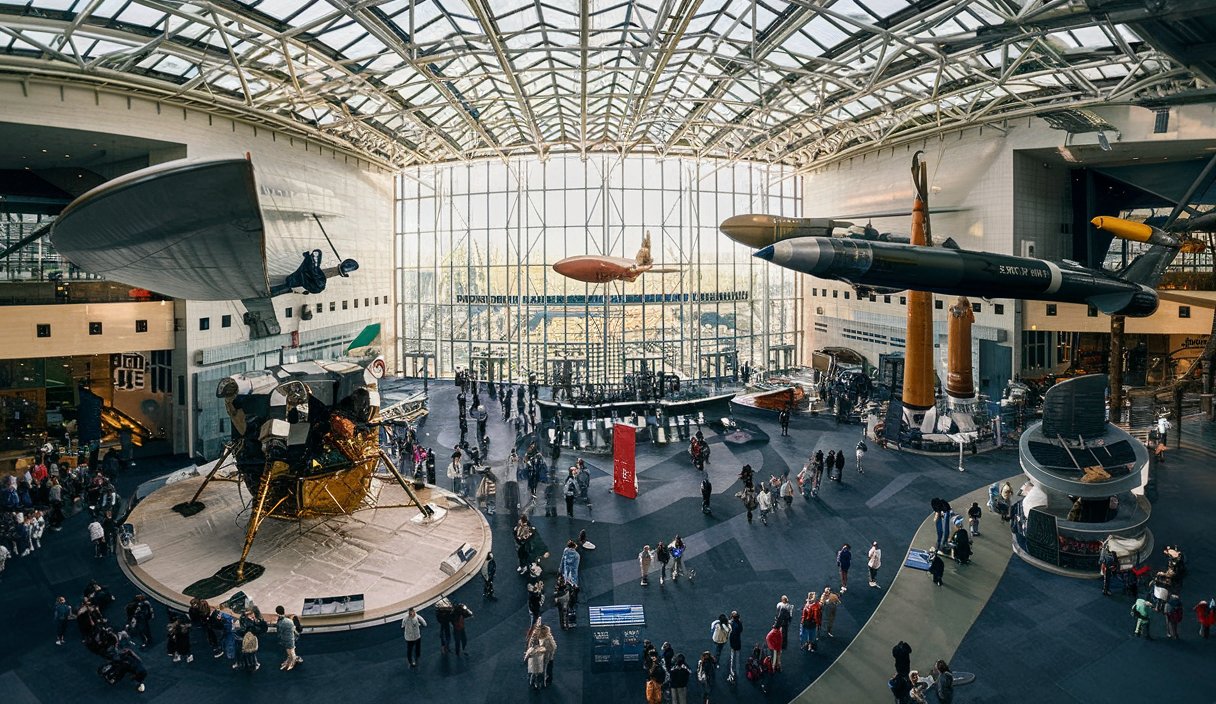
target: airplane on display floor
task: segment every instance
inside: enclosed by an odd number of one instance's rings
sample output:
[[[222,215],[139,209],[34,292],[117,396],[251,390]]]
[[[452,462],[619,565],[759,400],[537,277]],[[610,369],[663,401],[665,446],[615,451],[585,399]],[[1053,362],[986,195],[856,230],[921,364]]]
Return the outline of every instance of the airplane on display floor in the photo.
[[[833,237],[799,237],[783,239],[760,249],[753,255],[786,268],[822,278],[842,281],[859,289],[910,289],[941,294],[988,298],[1001,297],[1092,305],[1105,314],[1145,317],[1154,313],[1161,299],[1212,308],[1214,301],[1155,289],[1168,266],[1180,251],[1194,252],[1203,250],[1199,241],[1181,238],[1157,227],[1113,217],[1095,217],[1091,222],[1095,227],[1121,239],[1148,244],[1149,248],[1119,271],[1089,268],[1070,261],[1056,262],[1004,254]]]
[[[650,254],[651,240],[649,230],[643,237],[642,245],[634,259],[600,255],[581,255],[565,258],[552,265],[554,271],[568,278],[589,283],[605,283],[615,281],[633,282],[644,273],[678,273],[680,269],[655,269],[653,260]]]

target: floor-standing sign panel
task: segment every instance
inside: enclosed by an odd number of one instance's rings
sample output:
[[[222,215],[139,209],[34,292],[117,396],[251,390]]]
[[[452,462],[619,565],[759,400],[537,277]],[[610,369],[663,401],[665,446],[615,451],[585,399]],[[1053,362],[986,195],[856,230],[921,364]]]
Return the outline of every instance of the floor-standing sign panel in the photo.
[[[637,498],[637,485],[635,467],[636,441],[636,427],[618,422],[613,428],[614,488],[614,493],[630,498]]]

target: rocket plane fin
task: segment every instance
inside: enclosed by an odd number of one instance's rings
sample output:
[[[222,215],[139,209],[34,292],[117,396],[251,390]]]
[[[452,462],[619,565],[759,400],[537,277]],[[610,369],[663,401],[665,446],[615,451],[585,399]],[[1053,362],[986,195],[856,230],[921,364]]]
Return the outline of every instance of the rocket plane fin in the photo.
[[[1091,220],[1092,225],[1121,239],[1148,244],[1149,248],[1135,258],[1115,275],[1120,279],[1152,289],[1158,285],[1166,269],[1180,251],[1183,243],[1176,237],[1158,228],[1146,224],[1105,216],[1099,216]],[[1099,298],[1107,299],[1111,296],[1100,296],[1090,300],[1101,310],[1106,310],[1095,300]]]

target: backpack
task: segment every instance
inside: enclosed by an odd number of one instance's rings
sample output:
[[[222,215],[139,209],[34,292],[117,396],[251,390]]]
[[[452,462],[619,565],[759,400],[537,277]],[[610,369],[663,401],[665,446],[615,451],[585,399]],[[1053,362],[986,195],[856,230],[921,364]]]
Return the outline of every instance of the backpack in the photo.
[[[576,488],[575,481],[572,476],[566,480],[565,487],[565,497],[571,497],[575,496],[577,492]]]
[[[775,624],[780,627],[787,627],[791,620],[790,609],[784,606],[778,608]]]
[[[770,674],[774,672],[773,661],[771,655],[765,655],[761,663],[761,668],[762,672],[766,674]]]
[[[756,681],[760,679],[762,672],[760,664],[756,662],[755,658],[749,657],[746,662],[745,667],[745,676],[750,681]]]

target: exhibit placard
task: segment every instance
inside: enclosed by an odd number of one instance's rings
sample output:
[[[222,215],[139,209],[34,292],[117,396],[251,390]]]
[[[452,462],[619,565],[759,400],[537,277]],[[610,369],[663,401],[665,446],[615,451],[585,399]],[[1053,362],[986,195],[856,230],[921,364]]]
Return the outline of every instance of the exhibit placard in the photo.
[[[614,482],[613,489],[616,494],[629,498],[637,498],[637,484],[635,468],[636,440],[636,430],[634,426],[622,423],[615,423],[613,429],[613,452]]]

